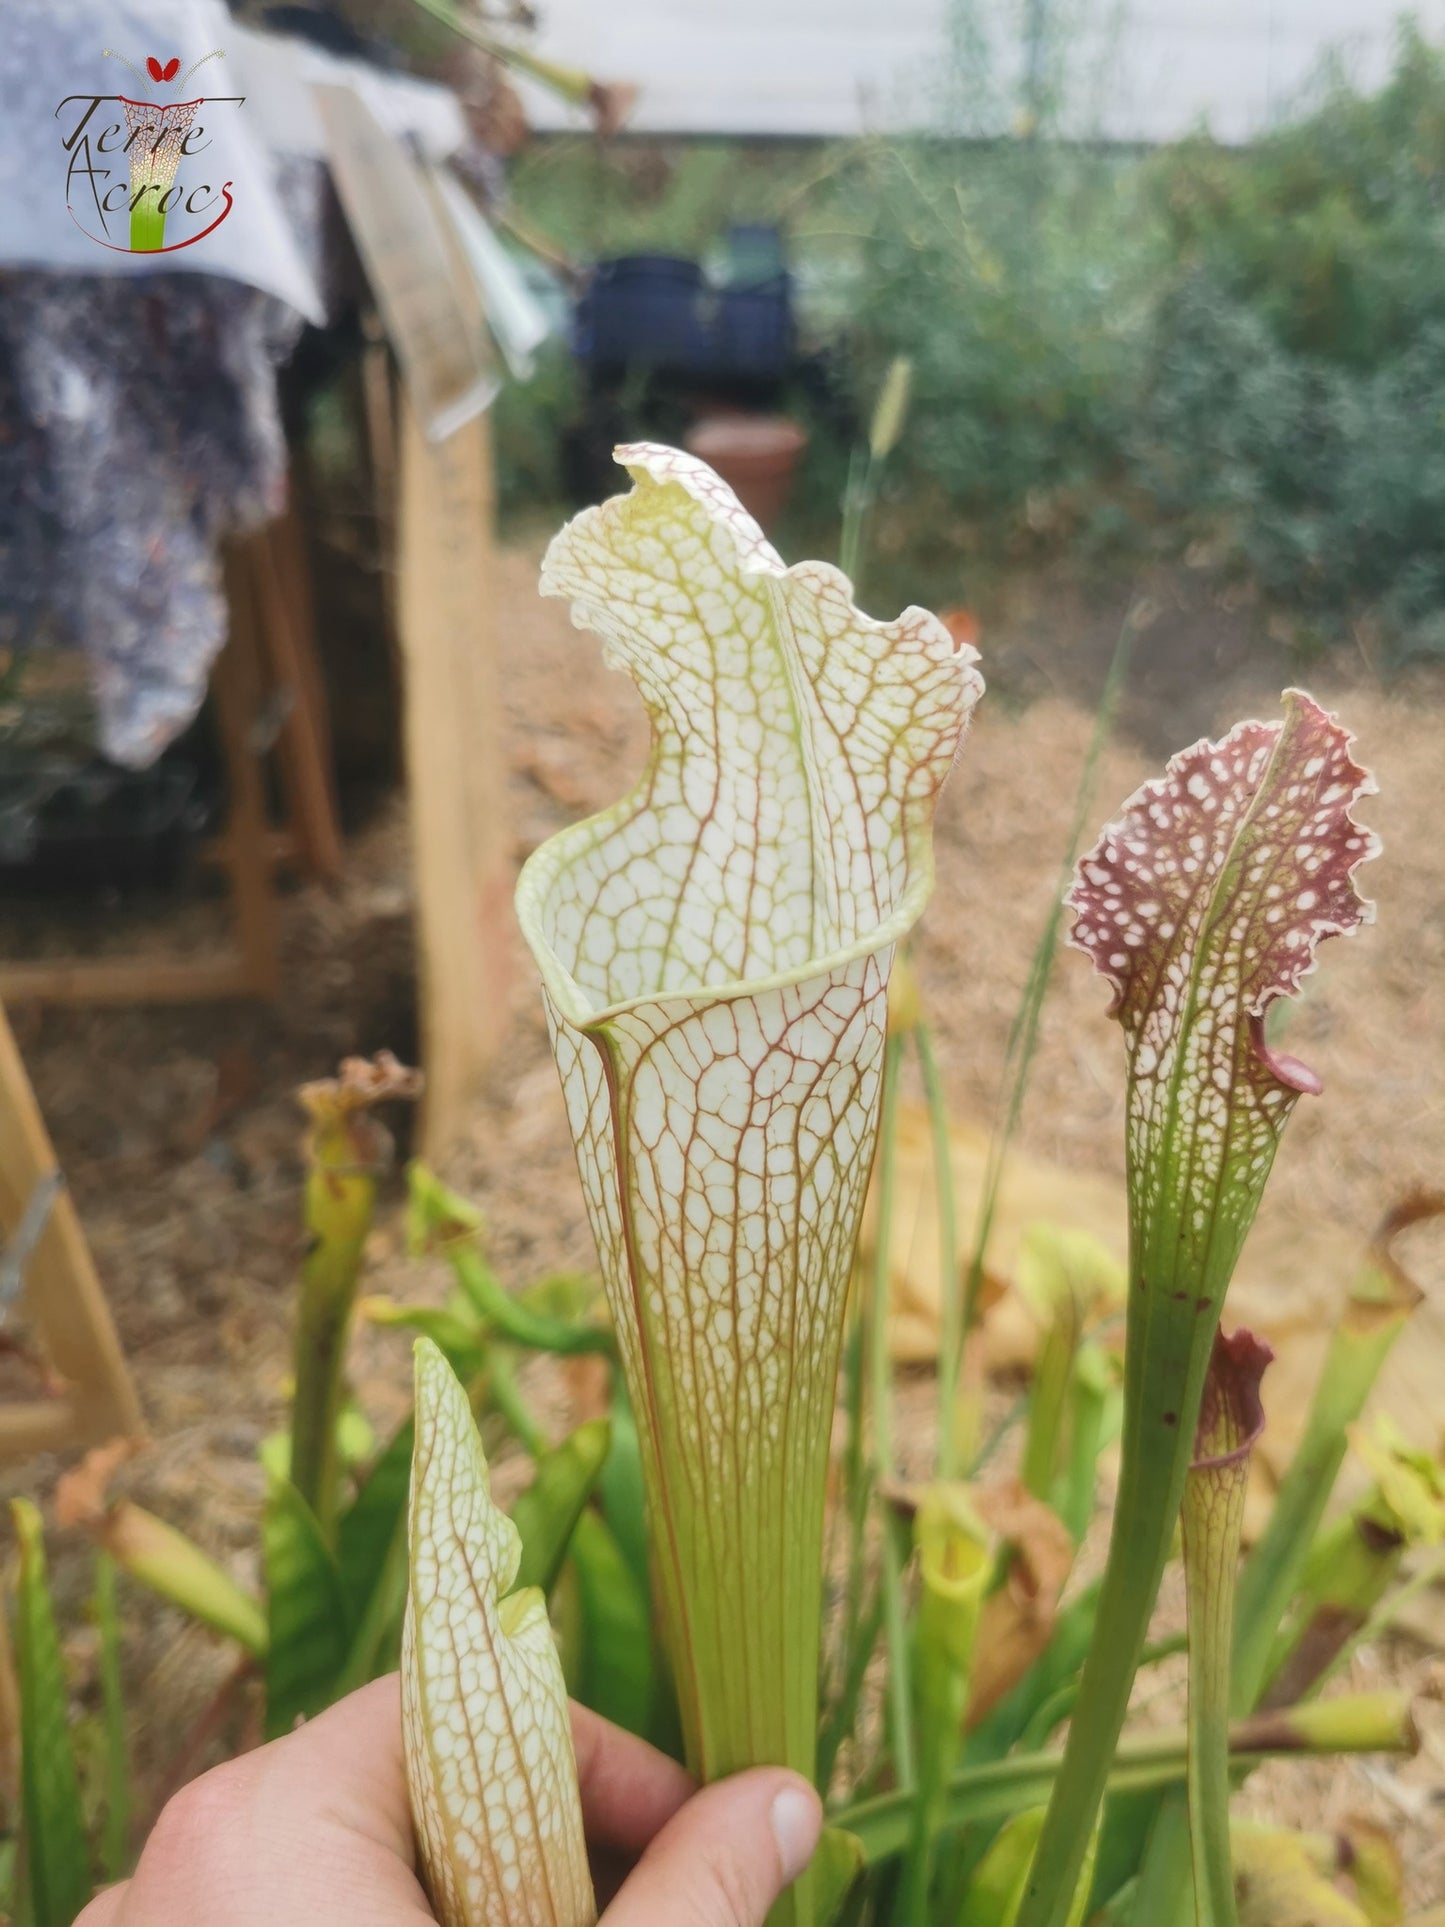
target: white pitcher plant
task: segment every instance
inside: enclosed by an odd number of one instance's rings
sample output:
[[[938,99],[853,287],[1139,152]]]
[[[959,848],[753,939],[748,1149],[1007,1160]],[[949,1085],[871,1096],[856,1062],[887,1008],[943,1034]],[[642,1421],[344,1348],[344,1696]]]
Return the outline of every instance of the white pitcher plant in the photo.
[[[824,1484],[848,1274],[874,1147],[891,957],[932,889],[932,812],[982,686],[973,654],[920,608],[882,624],[854,608],[847,579],[823,562],[786,568],[728,488],[700,461],[641,444],[618,451],[635,489],[576,518],[550,545],[541,577],[634,679],[652,718],[653,746],[640,784],[616,806],[555,836],[532,855],[518,883],[519,920],[538,963],[582,1179],[642,1440],[665,1622],[691,1767],[706,1779],[764,1761],[813,1771]],[[806,1881],[790,1903],[799,1922],[810,1917]]]

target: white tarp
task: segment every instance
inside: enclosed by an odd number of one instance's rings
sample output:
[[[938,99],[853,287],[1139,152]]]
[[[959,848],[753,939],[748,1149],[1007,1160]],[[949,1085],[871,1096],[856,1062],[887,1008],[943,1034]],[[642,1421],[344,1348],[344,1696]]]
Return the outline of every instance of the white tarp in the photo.
[[[232,23],[228,29],[236,68],[248,81],[248,107],[261,139],[276,153],[318,159],[325,158],[326,142],[310,89],[317,83],[346,84],[360,95],[373,116],[389,134],[414,146],[425,160],[438,164],[457,152],[466,142],[467,132],[460,105],[448,89],[403,73],[384,72],[300,41],[253,31]]]
[[[308,231],[303,209],[287,210],[286,194],[310,191],[286,164],[323,158],[324,147],[310,87],[318,80],[354,86],[380,122],[435,163],[458,151],[466,137],[458,103],[446,89],[239,27],[220,0],[5,0],[0,27],[0,265],[118,276],[177,271],[225,276],[266,291],[316,323],[325,317],[314,274],[297,240]],[[196,117],[207,145],[179,165],[200,206],[226,182],[234,201],[230,212],[203,240],[159,254],[130,253],[127,216],[97,209],[100,190],[120,189],[130,165],[123,153],[99,151],[102,130],[123,120],[124,108],[112,98],[95,108],[78,139],[76,130],[94,96],[142,96],[145,82],[104,50],[112,49],[144,72],[147,58],[178,59],[180,76],[218,47],[224,56],[201,65],[185,95],[205,100]],[[166,241],[198,231],[199,222],[170,216]],[[152,83],[151,92],[160,104],[172,98],[175,87]]]
[[[90,658],[99,746],[114,762],[145,768],[196,714],[228,625],[219,544],[276,516],[286,500],[288,457],[275,379],[306,318],[324,320],[319,287],[326,160],[315,96],[325,82],[413,172],[412,148],[436,165],[465,141],[462,115],[447,91],[238,29],[219,0],[0,0],[0,650],[76,646]],[[132,253],[129,199],[141,190],[168,198],[163,235],[142,234],[152,252]],[[126,150],[127,131],[138,127],[148,143]]]
[[[323,318],[320,297],[279,198],[275,163],[258,137],[247,101],[239,104],[219,98],[247,93],[246,83],[231,68],[228,48],[235,26],[220,0],[8,0],[0,33],[0,265],[116,275],[174,272],[220,274],[266,291],[313,321]],[[229,182],[234,206],[219,228],[194,245],[155,255],[130,254],[126,213],[104,215],[96,206],[97,194],[125,182],[129,162],[123,153],[99,151],[100,135],[121,115],[117,101],[103,101],[67,152],[90,97],[142,94],[141,82],[105,49],[112,49],[143,70],[148,57],[179,60],[181,73],[218,47],[227,55],[198,69],[193,89],[212,104],[199,112],[206,148],[182,163],[184,182],[200,201]],[[154,97],[166,101],[170,90],[157,85]],[[172,217],[167,231],[186,225]]]

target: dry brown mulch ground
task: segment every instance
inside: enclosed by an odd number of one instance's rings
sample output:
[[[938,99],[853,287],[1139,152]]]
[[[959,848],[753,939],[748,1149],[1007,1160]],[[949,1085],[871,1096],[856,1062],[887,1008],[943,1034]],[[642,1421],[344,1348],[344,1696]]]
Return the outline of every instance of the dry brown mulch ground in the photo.
[[[410,1048],[415,1034],[404,815],[399,801],[354,840],[340,888],[299,890],[285,905],[286,993],[279,1008],[10,1013],[110,1294],[156,1442],[131,1476],[131,1489],[250,1578],[262,1486],[255,1446],[283,1415],[298,1238],[299,1120],[291,1092],[347,1052]],[[1365,1232],[1401,1192],[1445,1175],[1445,842],[1437,833],[1445,686],[1424,676],[1385,692],[1354,664],[1330,664],[1308,684],[1347,715],[1382,786],[1367,810],[1388,851],[1365,881],[1380,904],[1379,928],[1329,951],[1290,1031],[1290,1047],[1324,1072],[1326,1099],[1301,1106],[1278,1164],[1276,1196]],[[984,707],[940,813],[938,888],[915,949],[953,1099],[962,1113],[991,1115],[1011,1019],[1059,868],[1097,686],[1120,610],[1052,607],[1038,591],[1021,592],[985,626],[985,666],[1004,690]],[[596,644],[535,595],[535,552],[506,553],[499,586],[517,857],[574,816],[614,799],[642,759],[646,726],[629,684],[602,668]],[[487,1208],[498,1267],[515,1283],[546,1267],[591,1265],[591,1250],[534,984],[518,944],[513,1023],[486,1102],[448,1174]],[[1102,760],[1091,822],[1101,822],[1168,749],[1274,703],[1282,678],[1280,661],[1250,644],[1242,620],[1168,584],[1154,586],[1159,615],[1142,639],[1121,735]],[[1120,1052],[1102,992],[1079,957],[1058,964],[1028,1101],[1022,1141],[1042,1156],[1108,1173],[1122,1171]],[[1428,1705],[1424,1754],[1406,1768],[1277,1766],[1259,1780],[1256,1800],[1281,1817],[1318,1826],[1363,1806],[1402,1830],[1416,1902],[1445,1900],[1439,1802],[1445,1786],[1445,1725]],[[214,1643],[131,1591],[127,1596],[129,1682],[140,1759],[152,1790],[220,1675]],[[381,1431],[407,1398],[406,1343],[373,1333],[358,1348],[357,1388]],[[421,1299],[441,1294],[438,1272],[404,1258],[393,1210],[377,1234],[368,1288]],[[1358,1679],[1430,1684],[1434,1657],[1399,1641],[1361,1660]],[[152,941],[188,945],[214,929],[215,908],[181,903],[145,915]],[[34,951],[70,940],[74,929],[4,906],[5,942]],[[85,1588],[86,1561],[57,1541],[59,1583],[74,1614]],[[61,1466],[38,1460],[4,1482],[48,1497]],[[134,943],[133,919],[116,914],[94,940]]]

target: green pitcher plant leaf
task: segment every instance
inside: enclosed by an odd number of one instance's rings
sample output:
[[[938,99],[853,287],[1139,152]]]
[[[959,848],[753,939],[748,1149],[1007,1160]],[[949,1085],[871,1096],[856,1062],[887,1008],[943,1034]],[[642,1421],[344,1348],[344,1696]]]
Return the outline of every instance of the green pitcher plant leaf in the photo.
[[[315,1516],[328,1543],[333,1540],[340,1495],[337,1429],[342,1397],[344,1355],[374,1209],[377,1178],[391,1160],[392,1139],[373,1113],[378,1104],[419,1095],[421,1077],[383,1050],[374,1060],[344,1059],[337,1077],[306,1084],[297,1095],[311,1122],[305,1141],[307,1167],[304,1207],[308,1246],[301,1272],[295,1345],[295,1391],[291,1435],[290,1479]]]
[[[640,1588],[649,1592],[651,1580],[650,1553],[646,1522],[644,1477],[636,1423],[622,1374],[614,1375],[610,1412],[611,1446],[598,1483],[602,1512]]]
[[[1315,1843],[1304,1837],[1273,1829],[1239,1826],[1235,1834],[1239,1927],[1369,1927],[1367,1914],[1332,1883]]]
[[[1408,1695],[1396,1691],[1350,1695],[1235,1721],[1230,1728],[1230,1755],[1237,1770],[1246,1771],[1266,1758],[1373,1752],[1413,1754],[1420,1745]],[[1005,1819],[1043,1802],[1056,1782],[1064,1758],[1059,1751],[1022,1752],[957,1770],[948,1784],[948,1828]],[[1120,1739],[1109,1778],[1112,1795],[1143,1788],[1156,1789],[1184,1780],[1187,1772],[1187,1731],[1181,1728],[1159,1728]],[[895,1790],[853,1803],[832,1815],[836,1823],[861,1839],[870,1865],[904,1853],[911,1837],[913,1794]]]
[[[1423,1295],[1394,1253],[1395,1242],[1405,1230],[1445,1212],[1445,1195],[1415,1191],[1393,1206],[1376,1231],[1361,1268],[1352,1280],[1341,1316],[1331,1334],[1302,1435],[1274,1498],[1266,1526],[1247,1557],[1238,1581],[1232,1661],[1232,1706],[1237,1715],[1252,1709],[1289,1646],[1280,1631],[1302,1581],[1347,1448],[1351,1425],[1359,1416],[1385,1362]],[[1144,1841],[1140,1888],[1162,1920],[1187,1905],[1190,1856],[1187,1828],[1177,1802],[1166,1822],[1157,1815],[1157,1801],[1136,1815],[1134,1861]],[[1301,1672],[1312,1677],[1312,1692],[1341,1663],[1372,1622],[1357,1605],[1354,1612],[1325,1614],[1312,1652],[1302,1656]],[[1390,1598],[1391,1562],[1376,1558],[1374,1583]],[[1105,1833],[1117,1835],[1123,1830],[1123,1816],[1117,1804]],[[1298,1697],[1284,1679],[1280,1704]]]
[[[1324,1525],[1311,1548],[1291,1615],[1271,1653],[1262,1706],[1284,1705],[1313,1693],[1331,1676],[1398,1579],[1406,1551],[1445,1543],[1445,1463],[1410,1445],[1386,1414],[1378,1416],[1372,1432],[1356,1425],[1349,1428],[1350,1445],[1375,1476],[1375,1484],[1353,1504],[1347,1514]]]
[[[1125,1303],[1127,1281],[1123,1268],[1105,1245],[1090,1232],[1037,1220],[1024,1229],[1015,1268],[1014,1284],[1043,1328],[1064,1308],[1070,1307],[1080,1328],[1092,1317],[1116,1310]]]
[[[127,1498],[111,1496],[109,1486],[119,1467],[135,1453],[134,1441],[114,1440],[93,1449],[58,1481],[55,1500],[56,1518],[63,1527],[80,1527],[92,1536],[103,1553],[134,1580],[178,1607],[183,1613],[235,1641],[253,1658],[264,1657],[269,1638],[265,1607],[184,1533]]]
[[[47,1576],[42,1521],[37,1508],[27,1499],[13,1499],[10,1507],[20,1550],[15,1626],[15,1654],[20,1696],[20,1794],[28,1904],[33,1927],[68,1927],[90,1900],[92,1884],[78,1769],[69,1720],[69,1694]]]
[[[396,1667],[405,1595],[406,1547],[406,1513],[415,1427],[408,1416],[375,1459],[355,1495],[338,1521],[337,1562],[349,1633],[347,1658],[336,1683],[338,1697]]]
[[[392,1547],[404,1523],[415,1429],[409,1418],[400,1425],[381,1452],[377,1454],[338,1523],[337,1560],[349,1622],[355,1624],[361,1619],[390,1557]]]
[[[444,1307],[403,1305],[384,1294],[372,1294],[359,1299],[356,1312],[360,1321],[387,1330],[407,1331],[429,1338],[444,1354],[460,1377],[468,1381],[480,1376],[488,1363],[485,1330],[468,1309],[454,1303]]]
[[[348,1654],[348,1615],[339,1567],[310,1505],[289,1479],[271,1476],[262,1524],[262,1543],[268,1605],[268,1637],[266,1653],[266,1736],[273,1739],[291,1731],[298,1721],[312,1716],[334,1701]]]
[[[1082,1542],[1094,1512],[1100,1455],[1118,1437],[1122,1416],[1122,1361],[1101,1343],[1087,1339],[1075,1357],[1070,1397],[1070,1429],[1066,1461],[1056,1489],[1056,1508],[1076,1545]]]
[[[636,1577],[608,1524],[598,1512],[589,1509],[577,1521],[564,1574],[571,1574],[577,1613],[574,1698],[612,1723],[676,1752],[676,1741],[668,1746],[666,1683],[660,1672],[648,1591]]]
[[[1015,1285],[1039,1325],[1041,1335],[1031,1390],[1022,1468],[1023,1484],[1038,1498],[1059,1505],[1071,1480],[1072,1422],[1079,1416],[1077,1368],[1088,1322],[1099,1308],[1115,1308],[1125,1301],[1126,1281],[1122,1267],[1101,1242],[1088,1233],[1040,1222],[1029,1225],[1024,1232],[1015,1271]],[[1103,1363],[1096,1353],[1082,1404],[1097,1420],[1102,1400],[1089,1398]],[[1097,1451],[1082,1453],[1083,1471],[1091,1500]],[[1080,1510],[1076,1493],[1071,1513]]]
[[[832,1826],[825,1826],[816,1849],[813,1865],[817,1889],[817,1913],[820,1927],[847,1919],[848,1903],[868,1865],[862,1844],[853,1834]]]
[[[98,1666],[103,1718],[103,1780],[105,1799],[100,1846],[102,1873],[107,1882],[119,1880],[126,1871],[132,1798],[126,1712],[121,1664],[121,1631],[116,1564],[103,1550],[96,1559],[94,1604],[99,1643]]]
[[[1116,1837],[1135,1821],[1136,1840],[1147,1839],[1141,1861],[1136,1843],[1138,1917],[1165,1927],[1229,1927],[1236,1919],[1230,1855],[1230,1799],[1232,1788],[1227,1736],[1233,1661],[1236,1586],[1251,1451],[1265,1423],[1259,1385],[1273,1352],[1246,1330],[1228,1336],[1221,1330],[1216,1336],[1203,1395],[1183,1504],[1183,1542],[1187,1605],[1189,1673],[1189,1770],[1186,1797],[1174,1788],[1152,1807],[1140,1800],[1135,1816],[1113,1809],[1107,1831]]]
[[[1265,1424],[1259,1384],[1274,1353],[1243,1328],[1232,1334],[1216,1333],[1196,1430],[1195,1453],[1187,1478],[1182,1512],[1189,1644],[1189,1820],[1195,1874],[1197,1927],[1233,1927],[1236,1919],[1230,1849],[1230,1778],[1228,1733],[1235,1594],[1251,1451]]]
[[[1423,1294],[1393,1254],[1393,1241],[1404,1229],[1445,1212],[1445,1195],[1417,1193],[1400,1202],[1380,1225],[1364,1264],[1351,1286],[1342,1317],[1332,1333],[1303,1434],[1277,1491],[1267,1524],[1244,1566],[1238,1590],[1233,1670],[1233,1707],[1238,1714],[1255,1706],[1265,1679],[1271,1646],[1299,1582],[1346,1452],[1349,1428],[1358,1418],[1383,1366]]]
[[[970,1881],[955,1927],[1014,1927],[1042,1827],[1045,1809],[1040,1806],[1013,1816],[990,1847]],[[1086,1856],[1075,1899],[1067,1918],[1067,1927],[1082,1927],[1087,1911],[1093,1869],[1092,1854]]]
[[[1324,938],[1351,932],[1374,915],[1355,889],[1354,872],[1379,849],[1374,833],[1354,820],[1353,807],[1375,782],[1352,758],[1350,734],[1306,694],[1291,689],[1280,722],[1245,721],[1217,743],[1205,740],[1173,757],[1162,779],[1145,783],[1079,866],[1068,900],[1075,917],[1072,939],[1110,982],[1126,1045],[1129,1278],[1120,1484],[1099,1612],[1110,1637],[1095,1644],[1086,1663],[1065,1759],[1041,1838],[1019,1927],[1063,1927],[1084,1858],[1181,1504],[1202,1389],[1225,1292],[1266,1183],[1281,1133],[1300,1096],[1322,1088],[1315,1073],[1268,1042],[1264,1022],[1271,1006],[1300,987]]]
[[[521,1534],[491,1499],[488,1469],[466,1394],[439,1349],[423,1338],[416,1345],[416,1438],[409,1527],[409,1581],[402,1656],[403,1725],[407,1775],[422,1867],[440,1927],[591,1927],[597,1916],[587,1859],[566,1692],[543,1596],[536,1588],[513,1590],[522,1555]]]
[[[462,1294],[486,1331],[524,1346],[565,1355],[594,1352],[610,1355],[616,1350],[611,1332],[587,1319],[553,1314],[509,1293],[487,1264],[482,1247],[483,1217],[475,1207],[445,1185],[419,1160],[408,1167],[409,1208],[408,1215],[409,1244],[415,1253],[439,1249],[450,1262]]]
[[[1356,1425],[1349,1428],[1349,1444],[1374,1478],[1376,1499],[1363,1508],[1382,1530],[1399,1535],[1409,1546],[1436,1545],[1445,1539],[1445,1464],[1437,1455],[1414,1446],[1387,1412],[1378,1414],[1371,1429]]]
[[[985,1596],[995,1574],[995,1547],[992,1534],[974,1509],[967,1487],[941,1480],[922,1489],[913,1522],[919,1589],[913,1632],[912,1678],[917,1746],[917,1790],[913,1840],[896,1909],[900,1927],[928,1927],[936,1839],[944,1818],[948,1781],[961,1752],[974,1646]]]
[[[637,1422],[654,1529],[663,1624],[675,1666],[690,1765],[708,1779],[763,1761],[813,1769],[825,1470],[848,1273],[876,1135],[890,959],[932,889],[932,811],[981,687],[972,652],[920,608],[883,623],[856,610],[846,578],[824,562],[785,566],[721,480],[695,458],[640,444],[618,451],[635,489],[579,516],[554,539],[543,564],[542,590],[570,599],[575,621],[601,636],[607,661],[631,674],[652,717],[652,749],[640,784],[616,806],[547,840],[526,863],[516,893],[520,922],[538,964],[586,1198]],[[778,1918],[811,1918],[807,1877]]]
[[[535,1586],[547,1595],[555,1582],[581,1514],[590,1499],[610,1449],[610,1426],[606,1420],[589,1420],[539,1460],[532,1484],[515,1499],[510,1515],[522,1538],[522,1557],[515,1583],[520,1588]]]

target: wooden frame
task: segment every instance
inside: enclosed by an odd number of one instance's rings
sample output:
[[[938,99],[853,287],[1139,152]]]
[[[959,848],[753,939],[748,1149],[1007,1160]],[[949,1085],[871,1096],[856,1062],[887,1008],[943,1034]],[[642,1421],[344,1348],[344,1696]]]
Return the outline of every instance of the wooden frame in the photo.
[[[310,575],[306,561],[304,531],[293,502],[283,515],[248,539],[240,548],[239,563],[248,572],[255,603],[254,631],[271,688],[285,693],[286,709],[275,744],[279,773],[293,840],[295,865],[309,878],[333,882],[342,874],[343,852],[333,778],[334,765],[326,696],[316,651]]]
[[[423,1156],[440,1162],[466,1130],[507,1022],[511,916],[511,858],[492,604],[495,596],[495,469],[488,407],[500,385],[479,289],[430,174],[347,87],[315,87],[333,178],[400,375],[394,386],[370,325],[363,378],[371,457],[383,519],[394,510],[395,621],[404,708],[404,748],[414,873],[421,1056],[426,1080],[419,1133]]]
[[[464,1134],[505,1029],[511,971],[511,867],[505,805],[506,779],[491,623],[496,568],[493,552],[493,460],[489,417],[480,414],[439,443],[429,440],[403,386],[400,391],[400,472],[397,577],[398,624],[403,664],[406,768],[413,858],[422,1064],[425,1074],[420,1135],[423,1156],[439,1162]]]
[[[274,890],[274,871],[283,862],[328,881],[339,875],[342,858],[324,694],[316,659],[301,531],[293,510],[228,549],[224,560],[231,635],[212,672],[212,691],[230,799],[226,829],[209,853],[228,870],[235,931],[234,945],[218,953],[187,959],[144,956],[0,962],[0,1001],[103,1005],[194,1002],[241,997],[275,998],[280,988],[279,919]],[[285,709],[274,740],[278,771],[291,822],[289,831],[276,833],[269,822],[263,760],[271,744],[256,742],[257,730],[269,692],[281,692]]]
[[[0,1406],[0,1466],[46,1450],[78,1449],[119,1435],[138,1436],[144,1431],[140,1408],[73,1201],[62,1187],[28,1263],[23,1301],[27,1321],[64,1389],[56,1395]],[[0,1007],[0,1238],[13,1237],[36,1185],[56,1172],[55,1154],[4,1012]]]

